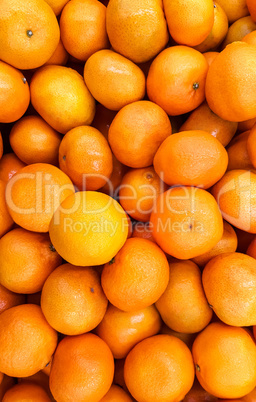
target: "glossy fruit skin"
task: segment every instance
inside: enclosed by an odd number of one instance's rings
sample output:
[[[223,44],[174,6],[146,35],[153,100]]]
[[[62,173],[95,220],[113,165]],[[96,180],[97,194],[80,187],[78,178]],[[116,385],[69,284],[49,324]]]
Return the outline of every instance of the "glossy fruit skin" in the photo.
[[[255,191],[256,175],[252,171],[236,169],[228,171],[222,178],[220,181],[213,186],[212,193],[218,204],[224,219],[237,228],[250,233],[256,233],[256,217],[254,211],[255,196],[254,195]],[[246,186],[249,191],[242,191]],[[251,210],[251,214],[248,214],[247,210]]]
[[[169,275],[169,266],[165,255],[161,249],[155,244],[148,240],[139,238],[129,238],[113,260],[105,265],[101,277],[101,281],[104,292],[111,303],[118,308],[124,311],[134,311],[145,308],[155,303],[165,290],[168,283]]]
[[[141,69],[134,63],[123,56],[110,50],[100,50],[92,55],[85,64],[84,71],[84,80],[89,90],[95,99],[108,109],[117,111],[128,104],[142,99],[145,94],[145,77]]]
[[[158,148],[165,139],[172,134],[172,127],[167,114],[160,106],[152,102],[143,100],[131,103],[123,107],[116,115],[110,125],[108,135],[108,140],[114,154],[119,161],[125,165],[134,168],[143,168],[152,165],[154,156]]]
[[[30,100],[30,92],[28,84],[24,76],[20,71],[6,63],[0,60],[0,83],[1,81],[0,100],[1,109],[0,116],[0,123],[8,123],[13,122],[21,118],[26,111],[28,107]]]
[[[109,47],[109,42],[106,30],[106,7],[98,1],[94,0],[75,0],[67,3],[62,11],[60,19],[60,30],[61,38],[65,47],[69,54],[79,60],[85,61],[94,53],[99,50]]]
[[[141,222],[148,222],[156,200],[159,194],[167,190],[167,186],[159,177],[156,173],[153,167],[148,167],[146,168],[129,170],[124,176],[120,185],[119,196],[119,201],[127,213],[133,218]]]
[[[0,180],[4,181],[5,183],[19,170],[24,167],[25,167],[25,163],[19,160],[19,158],[13,153],[5,153],[1,159],[0,162]]]
[[[50,65],[39,68],[35,73],[32,78],[30,89],[31,89],[31,101],[33,106],[36,110],[47,123],[57,131],[63,134],[75,127],[82,125],[90,125],[94,117],[95,111],[95,101],[86,86],[80,74],[73,69],[62,66],[53,65]]]
[[[0,332],[1,346],[0,371],[10,376],[17,377],[25,377],[34,374],[43,368],[49,361],[57,345],[57,332],[47,323],[39,306],[31,304],[25,304],[13,307],[1,313],[0,318],[1,327]]]
[[[168,41],[169,37],[162,5],[159,0],[152,0],[148,1],[142,0],[138,1],[112,0],[108,2],[107,10],[106,23],[107,31],[111,44],[114,50],[136,63],[143,63],[153,58],[164,48]]]
[[[229,44],[236,41],[242,41],[243,38],[248,34],[256,29],[256,23],[252,20],[251,16],[246,16],[242,18],[235,21],[229,28],[226,36],[224,42],[223,40],[222,49],[223,49]]]
[[[185,333],[195,333],[199,332],[208,325],[212,317],[212,311],[205,297],[201,279],[201,272],[197,265],[191,261],[182,261],[175,263],[170,263],[170,277],[168,285],[165,291],[155,304],[163,320],[170,328],[178,332]],[[187,313],[189,308],[187,303],[193,304],[193,309],[191,309],[189,316]]]
[[[9,308],[16,306],[16,305],[25,304],[26,299],[25,295],[19,294],[17,294],[8,290],[8,289],[1,285],[0,286],[0,313],[1,313]]]
[[[41,291],[44,283],[47,278],[54,269],[61,264],[62,259],[52,247],[52,245],[48,233],[39,233],[28,231],[22,228],[15,228],[2,237],[0,241],[0,263],[1,267],[0,280],[1,284],[14,292],[24,294],[31,294]]]
[[[250,170],[254,169],[254,167],[251,161],[248,150],[248,142],[249,138],[250,130],[247,131],[235,136],[230,143],[227,149],[229,159],[228,168],[227,170],[232,170],[239,169]]]
[[[218,54],[220,53],[216,51],[210,51],[208,52],[203,53],[204,56],[209,66],[210,66],[210,65]]]
[[[197,0],[190,0],[185,2],[182,0],[164,0],[163,2],[165,15],[167,20],[169,31],[172,37],[177,43],[192,46],[198,45],[207,38],[212,28],[214,21],[213,5],[211,1],[207,1],[201,2]]]
[[[60,169],[66,173],[71,179],[74,184],[81,190],[97,190],[106,184],[111,175],[113,168],[113,162],[112,153],[106,138],[95,128],[88,126],[79,126],[66,133],[61,142],[59,149],[59,163]]]
[[[218,3],[214,1],[214,21],[213,26],[211,31],[207,37],[203,42],[196,46],[195,47],[198,51],[203,52],[202,53],[218,47],[224,39],[228,31],[228,19],[223,9]]]
[[[224,229],[222,238],[220,240],[210,251],[206,253],[193,258],[193,262],[194,262],[201,267],[205,266],[212,258],[223,253],[230,252],[235,252],[237,248],[238,243],[238,239],[235,231],[231,225],[225,221],[223,221],[224,226],[223,224]]]
[[[20,160],[27,164],[38,163],[47,163],[57,165],[58,161],[58,151],[62,137],[61,135],[54,130],[40,117],[31,115],[32,116],[26,116],[20,119],[12,128],[9,138],[12,148]]]
[[[234,253],[224,253],[211,259],[204,268],[202,277],[204,290],[209,303],[218,317],[226,324],[240,327],[254,325],[256,318],[256,304],[254,298],[256,286],[256,263],[255,259],[245,254],[232,252]]]
[[[181,131],[170,136],[161,144],[156,153],[154,159],[154,167],[158,175],[169,185],[180,185],[195,186],[205,188],[209,188],[219,180],[224,174],[227,168],[228,162],[228,156],[224,147],[209,132],[198,130],[189,131]]]
[[[95,270],[89,267],[77,267],[70,264],[64,264],[57,267],[47,279],[43,287],[41,299],[41,308],[47,320],[53,328],[62,333],[68,335],[78,335],[92,330],[100,323],[103,318],[107,308],[108,301],[102,290],[100,283],[100,276]],[[79,289],[79,298],[77,298],[77,289]]]
[[[39,385],[35,384],[32,381],[31,383],[27,383],[17,384],[8,390],[5,394],[3,399],[1,400],[4,402],[16,402],[20,400],[24,401],[33,400],[33,399],[38,401],[39,402],[51,402],[50,396],[47,393],[44,389],[44,388]]]
[[[105,342],[97,336],[91,333],[80,335],[73,337],[66,337],[60,342],[56,351],[52,365],[50,376],[50,387],[53,397],[61,402],[68,402],[72,397],[78,402],[98,402],[108,391],[112,383],[114,374],[114,361],[113,356],[109,348]]]
[[[153,61],[150,67],[147,79],[147,92],[149,99],[163,108],[168,115],[174,116],[186,113],[191,111],[200,105],[205,100],[205,82],[208,69],[208,64],[202,54],[191,47],[181,45],[167,48],[162,51]],[[183,79],[177,82],[177,73]]]
[[[124,376],[127,386],[133,397],[140,401],[155,402],[156,398],[161,402],[173,401],[177,402],[183,399],[185,395],[193,385],[194,377],[194,368],[191,353],[185,344],[177,338],[167,335],[157,335],[152,337],[145,339],[136,345],[127,356],[124,368]]]
[[[222,119],[214,113],[211,110],[207,104],[207,102],[203,102],[198,108],[191,112],[188,118],[182,125],[179,131],[198,130],[208,131],[212,135],[221,142],[221,143],[225,148],[236,133],[238,124],[236,122],[232,122]]]
[[[237,20],[250,14],[247,5],[247,0],[218,0],[218,2],[224,10],[228,18],[230,24],[231,24]]]
[[[153,236],[155,240],[165,252],[179,259],[190,259],[210,250],[221,238],[223,233],[223,221],[217,204],[210,193],[205,190],[197,188],[184,186],[182,187],[174,187],[161,194],[157,200],[154,210],[151,215],[150,221],[153,228]]]
[[[194,342],[192,350],[193,357],[196,368],[196,374],[199,381],[205,390],[211,394],[220,398],[240,398],[252,391],[255,386],[256,368],[256,346],[250,334],[243,328],[229,326],[223,323],[212,323],[199,334]],[[241,382],[241,374],[243,377],[243,382]]]
[[[120,359],[125,358],[130,351],[137,343],[146,338],[157,334],[160,329],[162,321],[155,307],[152,305],[143,309],[132,312],[125,312],[109,304],[108,308],[104,317],[96,329],[96,334],[102,338],[107,343],[111,350],[115,359]]]
[[[68,1],[69,0],[46,0],[46,2],[50,5],[54,12],[57,17],[61,12],[63,8]]]
[[[1,12],[0,21],[2,26],[0,37],[1,43],[0,58],[7,63],[19,69],[34,69],[44,64],[51,56],[57,47],[60,37],[60,32],[57,20],[51,8],[47,3],[41,0],[29,0],[25,3],[19,0],[3,0],[1,3]]]
[[[250,119],[256,117],[256,98],[253,89],[256,78],[255,70],[256,62],[256,47],[243,42],[234,42],[225,48],[214,60],[210,66],[207,75],[205,89],[206,99],[212,111],[223,119],[236,122]]]
[[[49,231],[49,225],[54,212],[56,209],[65,198],[74,193],[74,187],[68,176],[58,168],[52,165],[44,163],[35,163],[24,167],[14,176],[8,182],[6,188],[6,200],[9,212],[14,221],[20,226],[28,230],[45,233]]]
[[[51,221],[49,229],[50,238],[55,248],[64,259],[74,265],[83,266],[92,266],[104,264],[113,258],[124,244],[127,238],[128,232],[128,223],[126,214],[120,204],[109,196],[100,192],[90,191],[75,192],[75,194],[65,200],[55,212]]]

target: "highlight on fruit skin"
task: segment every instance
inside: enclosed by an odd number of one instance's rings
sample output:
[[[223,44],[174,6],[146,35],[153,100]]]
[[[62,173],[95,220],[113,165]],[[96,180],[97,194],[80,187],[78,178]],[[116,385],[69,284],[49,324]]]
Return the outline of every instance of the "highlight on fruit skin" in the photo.
[[[128,232],[128,222],[126,214],[120,204],[108,195],[94,191],[81,191],[74,194],[64,200],[56,210],[52,217],[49,228],[49,233],[52,243],[60,255],[68,262],[75,265],[88,266],[100,265],[108,262],[113,258],[124,244],[127,238]]]
[[[34,401],[39,402],[181,402],[256,402],[256,92],[256,0],[0,0],[0,402]]]

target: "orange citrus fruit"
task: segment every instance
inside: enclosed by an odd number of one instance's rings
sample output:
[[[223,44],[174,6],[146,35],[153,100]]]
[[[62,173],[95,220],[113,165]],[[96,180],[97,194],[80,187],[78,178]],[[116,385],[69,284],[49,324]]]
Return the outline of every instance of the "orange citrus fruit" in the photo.
[[[232,253],[224,253],[211,259],[204,268],[202,277],[204,290],[208,301],[217,316],[226,324],[240,327],[254,325],[256,322],[256,304],[255,300],[256,282],[256,260],[248,255],[234,252]]]
[[[160,298],[156,301],[156,306],[163,320],[167,325],[169,327],[177,332],[186,333],[196,333],[200,331],[208,325],[212,317],[212,311],[207,302],[203,289],[200,270],[196,264],[191,261],[181,261],[174,263],[170,263],[170,278],[166,289]],[[189,308],[192,304],[194,309]]]
[[[124,176],[121,182],[119,190],[119,201],[124,209],[132,218],[142,222],[148,222],[155,202],[159,194],[165,191],[168,188],[156,173],[153,167],[148,167],[146,168],[129,170]]]
[[[256,378],[256,346],[251,336],[245,329],[229,326],[223,323],[212,323],[200,333],[195,340],[193,345],[192,352],[195,365],[197,378],[205,390],[211,394],[220,398],[237,398],[242,397],[252,391],[255,386]]]
[[[202,54],[193,48],[186,46],[173,46],[162,51],[153,61],[150,67],[147,79],[147,92],[149,99],[163,108],[168,114],[173,116],[183,114],[191,111],[200,105],[205,100],[205,82],[208,69],[208,63]],[[179,80],[176,79],[178,74]]]
[[[238,170],[231,170],[226,173],[219,182],[214,185],[212,192],[218,204],[224,219],[236,227],[250,233],[256,233],[256,215],[255,211],[256,195],[256,174],[248,170]]]
[[[0,314],[4,311],[10,308],[21,304],[25,304],[26,298],[25,300],[25,295],[21,294],[18,294],[13,292],[1,285],[0,286]]]
[[[8,289],[14,292],[28,294],[37,292],[41,290],[45,281],[50,274],[57,266],[61,264],[62,260],[55,250],[52,246],[48,233],[41,233],[31,232],[21,228],[15,228],[0,239],[0,264],[1,268],[0,275],[0,283]]]
[[[143,0],[139,2],[134,0],[127,2],[120,0],[110,0],[107,7],[106,22],[107,32],[112,46],[114,50],[136,63],[142,63],[152,59],[164,48],[167,43],[169,38],[166,21],[163,10],[162,2],[155,0]]]
[[[25,304],[13,307],[5,311],[0,314],[0,371],[10,376],[17,377],[24,377],[32,375],[45,367],[54,352],[57,345],[57,332],[49,325],[44,317],[40,307],[32,304]]]
[[[153,229],[153,236],[161,248],[167,253],[179,259],[188,259],[193,258],[208,251],[217,244],[223,234],[223,220],[217,204],[212,195],[205,190],[199,188],[185,187],[174,187],[159,195],[150,219]]]
[[[62,44],[61,38],[54,52],[44,65],[61,65],[65,66],[68,60],[69,55],[64,47],[63,42]]]
[[[247,137],[246,148],[248,157],[254,168],[256,168],[256,148],[255,144],[256,132],[256,125],[255,123],[249,132]]]
[[[130,312],[123,311],[110,304],[109,305],[104,317],[98,326],[95,331],[97,335],[101,337],[109,346],[113,354],[114,358],[119,359],[126,357],[129,352],[137,343],[146,338],[157,334],[161,327],[161,318],[154,305],[152,305],[145,308]]]
[[[45,317],[51,326],[59,332],[69,335],[76,335],[91,331],[101,322],[106,311],[108,302],[101,287],[99,274],[93,268],[72,266],[71,264],[64,264],[55,269],[45,282],[43,287],[41,299],[41,307]]]
[[[23,383],[17,384],[15,385],[6,392],[3,399],[1,400],[4,402],[27,402],[31,401],[44,402],[51,402],[51,399],[47,393],[44,389],[44,388],[39,385],[35,384],[33,382],[29,383]]]
[[[199,130],[189,130],[173,134],[163,141],[156,153],[153,162],[156,172],[161,178],[165,182],[169,185],[181,185],[194,186],[208,188],[217,182],[224,174],[227,168],[228,162],[228,156],[226,151],[222,144],[208,132]]]
[[[206,39],[199,44],[200,45],[195,46],[195,49],[203,53],[212,49],[214,49],[218,47],[226,36],[229,27],[227,15],[226,14],[222,7],[215,1],[214,2],[214,21],[213,26],[209,34]]]
[[[222,44],[222,49],[223,49],[229,44],[236,41],[244,41],[243,38],[248,34],[256,30],[256,23],[252,20],[251,16],[245,16],[235,21],[229,28],[226,35],[225,39]],[[250,42],[245,41],[245,42],[250,43]]]
[[[9,138],[12,149],[20,160],[27,164],[40,163],[47,163],[57,165],[58,161],[58,151],[62,137],[40,117],[31,115],[32,116],[25,116],[15,123],[11,130]]]
[[[58,15],[60,14],[62,10],[65,5],[69,0],[45,0],[51,7],[56,15]]]
[[[53,11],[49,5],[44,0],[28,0],[24,2],[20,0],[1,0],[1,10],[0,23],[1,27],[0,38],[1,43],[0,58],[7,63],[19,69],[34,69],[44,64],[51,56],[57,47],[60,37],[60,32],[58,23]]]
[[[0,180],[0,238],[7,232],[10,230],[14,223],[12,218],[10,214],[9,213],[5,197],[6,184],[4,181]]]
[[[0,162],[0,180],[4,181],[5,183],[18,171],[22,168],[25,167],[25,163],[24,163],[13,153],[5,153],[1,159]]]
[[[27,109],[30,101],[30,92],[28,84],[26,79],[20,71],[6,63],[0,60],[0,107],[0,123],[9,123],[17,120],[23,116]]]
[[[248,148],[248,144],[250,132],[250,130],[244,132],[237,135],[232,139],[227,148],[228,156],[228,166],[227,170],[242,169],[246,170],[250,170],[254,168],[249,155]]]
[[[223,119],[237,122],[256,117],[256,95],[253,88],[256,83],[256,47],[243,42],[234,42],[227,46],[214,60],[210,66],[207,76],[205,89],[206,99],[211,109]]]
[[[129,395],[120,387],[116,385],[112,385],[108,392],[107,393],[99,402],[120,402],[118,401],[127,402],[131,402],[133,401]]]
[[[113,169],[112,152],[105,137],[96,128],[88,126],[79,126],[67,132],[63,138],[59,147],[59,165],[61,170],[68,175],[74,184],[81,190],[97,190],[103,186],[109,179]]]
[[[68,262],[72,264],[86,266],[103,264],[109,261],[114,257],[125,242],[128,234],[128,222],[126,214],[120,204],[108,195],[99,192],[91,191],[86,191],[82,192],[78,192],[65,199],[53,216],[50,224],[49,231],[51,240],[58,253]]]
[[[191,113],[186,120],[181,126],[179,130],[180,131],[197,130],[201,130],[209,132],[213,136],[220,141],[223,146],[226,147],[236,133],[238,124],[236,122],[232,122],[222,119],[214,113],[213,113],[206,102],[203,102],[200,106],[193,111]]]
[[[156,302],[166,289],[169,277],[169,266],[165,255],[161,249],[155,244],[148,240],[140,238],[130,238],[112,260],[104,266],[101,277],[101,281],[104,292],[110,302],[116,307],[124,311],[135,311],[149,306]]]
[[[247,15],[249,15],[249,11],[247,7],[247,0],[217,0],[220,5],[224,10],[228,18],[230,24],[231,24],[235,21]]]
[[[54,355],[50,376],[50,389],[54,398],[59,401],[66,402],[73,400],[77,402],[99,402],[102,397],[109,391],[113,380],[114,372],[114,361],[113,356],[109,348],[105,342],[97,336],[91,333],[69,337],[65,337],[59,344]]]
[[[68,176],[58,168],[52,165],[44,163],[35,163],[24,167],[9,180],[6,187],[6,200],[10,214],[14,221],[19,225],[25,229],[37,232],[48,232],[50,222],[54,212],[65,198],[74,193],[74,188],[72,183]]]
[[[128,104],[142,99],[145,94],[145,77],[143,72],[135,63],[123,56],[111,50],[106,49],[96,52],[86,61],[84,69],[84,80],[91,93],[95,99],[108,109],[113,110],[119,110],[124,106]]]
[[[196,46],[206,39],[212,29],[214,21],[214,12],[212,0],[204,0],[203,2],[199,0],[188,0],[185,2],[181,0],[164,0],[163,3],[169,30],[172,37],[177,43],[184,44],[190,46]]]
[[[32,78],[30,89],[31,89],[31,101],[33,106],[45,121],[54,129],[63,134],[77,126],[91,124],[95,113],[95,101],[90,93],[83,80],[82,76],[73,69],[68,67],[53,65],[47,65],[37,70]]]
[[[256,21],[256,9],[254,0],[246,0],[246,3],[251,16],[254,21]]]
[[[1,400],[2,400],[7,390],[14,386],[15,384],[15,379],[6,375],[4,375],[2,381],[0,385],[0,396]]]
[[[210,66],[210,65],[219,53],[220,52],[214,51],[207,51],[209,52],[202,53],[206,60],[209,66]]]
[[[106,7],[100,2],[96,0],[74,0],[71,2],[67,2],[61,13],[60,22],[60,30],[61,38],[65,48],[69,54],[80,60],[85,61],[95,52],[109,47],[109,43],[106,28]]]
[[[214,257],[221,254],[228,252],[235,252],[237,248],[238,242],[237,236],[235,231],[233,227],[228,223],[225,221],[223,221],[224,226],[223,235],[222,237],[216,245],[209,251],[194,258],[193,259],[194,262],[201,267],[205,265]]]
[[[123,164],[133,168],[142,168],[152,165],[154,156],[159,146],[166,138],[172,134],[172,127],[167,114],[161,107],[150,101],[138,101],[125,106],[117,113],[109,127],[108,140],[112,150],[117,159]]]
[[[124,376],[126,384],[133,397],[138,401],[154,402],[181,401],[193,385],[194,377],[194,368],[191,353],[185,343],[173,336],[165,335],[157,335],[143,340],[136,345],[131,351],[126,358],[124,369]]]

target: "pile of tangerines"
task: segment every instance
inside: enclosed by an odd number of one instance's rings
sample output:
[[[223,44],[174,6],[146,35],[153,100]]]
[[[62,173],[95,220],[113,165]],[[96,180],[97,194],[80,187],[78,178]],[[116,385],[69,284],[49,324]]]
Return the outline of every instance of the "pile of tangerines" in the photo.
[[[256,0],[35,0],[0,0],[0,196],[0,400],[4,402],[177,402],[256,401],[256,14]]]

